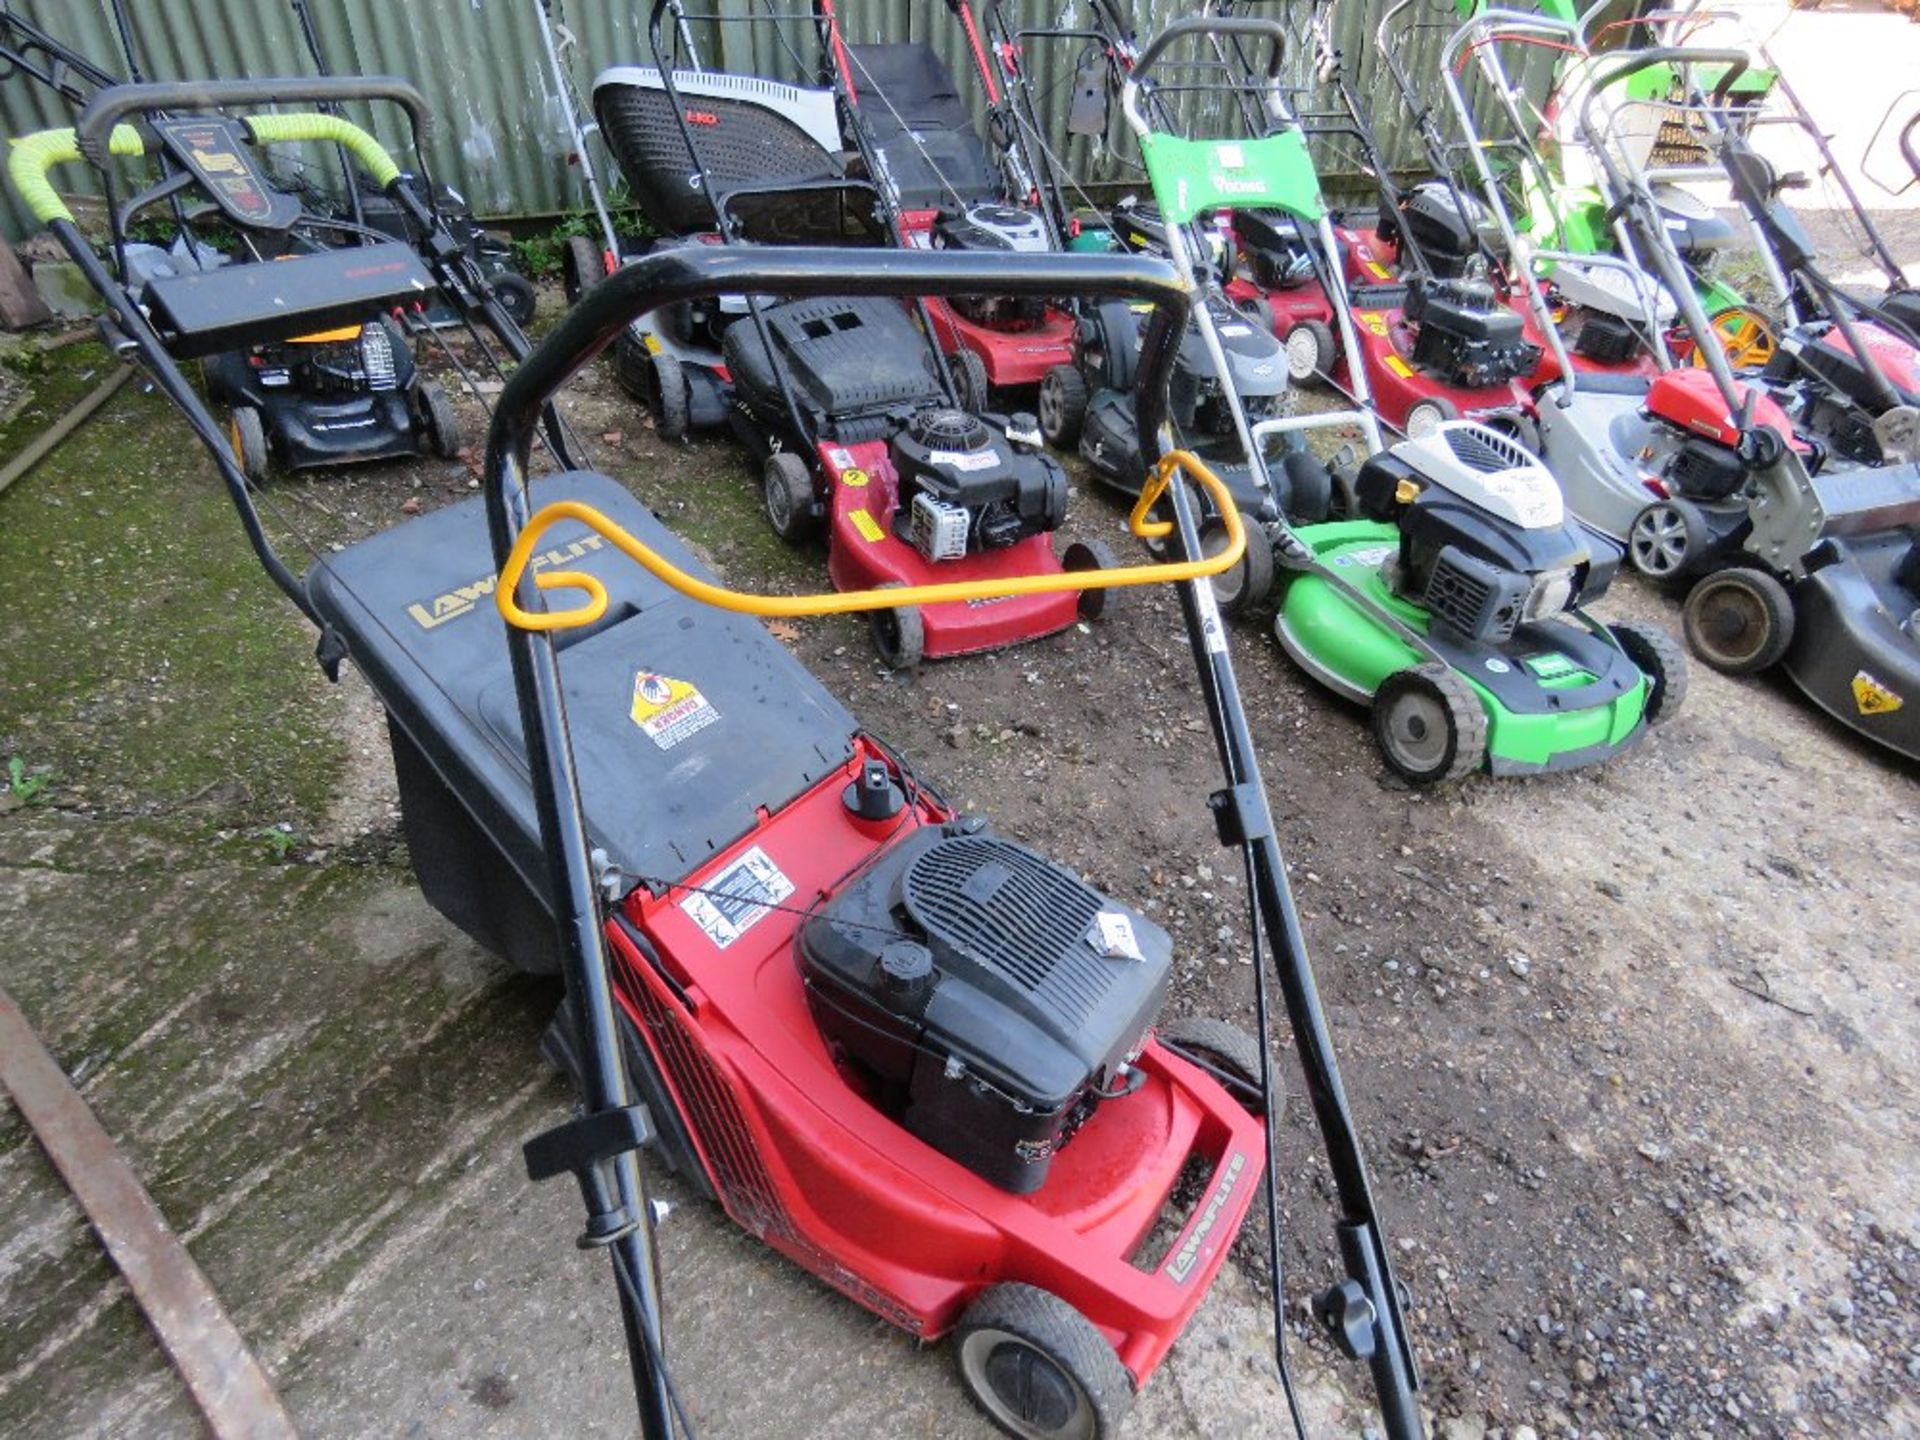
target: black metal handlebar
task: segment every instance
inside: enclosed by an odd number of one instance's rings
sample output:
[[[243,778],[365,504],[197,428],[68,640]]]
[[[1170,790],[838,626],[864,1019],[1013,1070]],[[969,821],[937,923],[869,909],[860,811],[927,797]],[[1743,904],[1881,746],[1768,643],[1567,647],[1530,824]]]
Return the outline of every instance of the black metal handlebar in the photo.
[[[1238,36],[1252,39],[1265,38],[1271,43],[1271,50],[1266,79],[1272,80],[1279,77],[1288,36],[1284,27],[1276,20],[1253,17],[1216,17],[1187,18],[1168,26],[1150,41],[1135,61],[1131,72],[1133,80],[1142,81],[1155,62],[1175,42],[1195,35]]]
[[[82,111],[75,123],[77,146],[84,157],[98,168],[106,166],[109,140],[115,125],[127,116],[165,110],[201,110],[302,101],[335,104],[358,100],[390,101],[402,107],[409,115],[416,152],[429,144],[433,126],[431,110],[423,94],[409,82],[395,77],[334,76],[227,81],[169,82],[116,86],[98,93]]]

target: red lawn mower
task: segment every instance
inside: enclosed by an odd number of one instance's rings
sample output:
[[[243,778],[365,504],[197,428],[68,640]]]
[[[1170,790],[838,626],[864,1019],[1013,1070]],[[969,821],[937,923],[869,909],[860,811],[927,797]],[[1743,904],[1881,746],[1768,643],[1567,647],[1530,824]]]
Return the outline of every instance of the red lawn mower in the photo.
[[[589,1214],[579,1245],[611,1257],[647,1440],[691,1434],[686,1407],[669,1377],[642,1152],[715,1199],[737,1222],[858,1303],[928,1340],[951,1333],[962,1382],[994,1423],[1015,1437],[1107,1440],[1206,1292],[1265,1176],[1281,1104],[1266,1025],[1276,978],[1331,1163],[1347,1277],[1315,1302],[1338,1345],[1370,1361],[1386,1431],[1397,1440],[1421,1434],[1402,1304],[1310,970],[1208,577],[1240,558],[1242,529],[1216,555],[1100,577],[1102,585],[1178,581],[1201,693],[1226,773],[1207,803],[1223,843],[1240,853],[1252,904],[1257,1041],[1216,1022],[1155,1025],[1174,970],[1171,938],[1140,911],[959,812],[854,720],[749,613],[803,615],[885,606],[885,592],[775,598],[725,591],[621,485],[585,470],[532,474],[535,429],[568,465],[550,397],[648,309],[739,293],[815,301],[849,293],[1120,294],[1158,307],[1142,349],[1141,419],[1151,451],[1190,291],[1166,266],[1129,257],[1022,256],[732,247],[673,247],[629,265],[589,292],[504,384],[489,438],[485,494],[330,551],[297,577],[272,546],[224,434],[145,313],[60,207],[46,174],[83,153],[104,157],[117,120],[140,110],[406,93],[396,82],[266,81],[108,89],[66,130],[15,147],[14,178],[108,307],[120,337],[205,446],[265,570],[320,631],[323,666],[353,660],[386,710],[409,849],[426,898],[476,941],[525,970],[565,977],[548,1049],[579,1081],[585,1113],[524,1147],[530,1176],[575,1175]],[[1221,483],[1186,456],[1161,457],[1133,525],[1180,557],[1200,556],[1193,484],[1232,514]],[[1286,1371],[1277,1201],[1266,1202],[1279,1365]],[[952,587],[982,598],[1072,586],[1057,574]],[[279,134],[326,134],[314,116],[274,115]]]
[[[903,240],[915,246],[1008,253],[1066,249],[1067,238],[1038,199],[1036,185],[1011,137],[1008,103],[967,0],[948,0],[948,8],[960,23],[985,97],[990,133],[999,137],[991,155],[945,61],[925,43],[858,44],[847,41],[831,0],[816,0],[816,12],[827,31],[826,49],[850,125],[863,131],[860,150],[873,159],[877,182]],[[1072,358],[1075,318],[1049,300],[990,295],[925,298],[924,308],[940,347],[949,355],[963,403],[973,409],[988,409],[992,392],[1033,392],[1049,368]]]

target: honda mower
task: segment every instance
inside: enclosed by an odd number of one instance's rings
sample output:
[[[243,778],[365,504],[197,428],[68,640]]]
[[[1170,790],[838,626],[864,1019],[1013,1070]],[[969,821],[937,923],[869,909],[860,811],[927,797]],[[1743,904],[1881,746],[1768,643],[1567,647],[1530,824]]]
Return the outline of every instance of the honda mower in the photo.
[[[1229,515],[1229,543],[1202,560],[1190,486],[1231,512],[1218,481],[1187,455],[1161,457],[1133,525],[1162,535],[1175,562],[1098,576],[1098,585],[1178,582],[1205,708],[1224,762],[1225,786],[1208,801],[1224,843],[1240,852],[1254,906],[1256,1041],[1214,1024],[1156,1025],[1174,967],[1171,940],[1144,914],[954,808],[854,720],[750,614],[792,616],[888,607],[887,591],[779,598],[723,590],[621,486],[592,472],[531,473],[535,421],[567,467],[549,398],[646,309],[732,292],[822,300],[865,286],[873,295],[1118,293],[1162,308],[1143,348],[1141,421],[1155,429],[1189,288],[1164,265],[1126,257],[890,253],[886,267],[845,249],[677,248],[637,261],[589,292],[505,384],[489,445],[485,494],[315,557],[301,578],[275,553],[222,431],[132,293],[97,259],[54,195],[45,171],[81,153],[131,152],[138,132],[113,122],[142,105],[213,107],[403,91],[393,82],[277,81],[105,91],[71,131],[30,137],[13,149],[15,181],[108,304],[125,343],[207,448],[267,572],[320,631],[329,674],[350,657],[386,709],[410,850],[426,897],[463,931],[519,967],[566,981],[548,1049],[579,1081],[586,1113],[526,1145],[531,1176],[575,1175],[589,1214],[580,1245],[608,1253],[616,1276],[644,1435],[657,1440],[689,1431],[668,1370],[643,1154],[825,1283],[924,1340],[951,1335],[962,1382],[994,1423],[1015,1437],[1110,1436],[1205,1294],[1271,1166],[1280,1102],[1267,1016],[1283,1002],[1326,1146],[1346,1275],[1314,1304],[1339,1348],[1370,1363],[1385,1432],[1397,1440],[1421,1435],[1403,1300],[1335,1063],[1207,576],[1235,562],[1246,537]],[[1044,573],[907,591],[917,604],[1079,588],[1076,578]],[[1278,1364],[1287,1376],[1276,1185],[1266,1197]],[[326,116],[280,114],[281,135],[359,141]]]
[[[997,137],[997,158],[989,155],[947,64],[926,43],[848,44],[830,0],[816,0],[815,9],[829,29],[827,52],[849,124],[864,131],[860,149],[875,162],[877,186],[903,239],[912,245],[1005,252],[1065,249],[1068,238],[1037,199],[1032,164],[968,0],[947,0],[963,30],[985,99],[990,133]],[[1071,359],[1075,336],[1074,317],[1043,299],[990,295],[927,299],[924,309],[941,349],[949,355],[962,405],[976,411],[989,409],[994,392],[1033,392],[1051,366]]]
[[[1109,567],[1115,562],[1103,543],[1076,543],[1056,559],[1050,537],[1064,520],[1069,482],[1057,462],[1045,454],[1032,416],[981,415],[969,409],[929,327],[893,298],[865,294],[769,304],[745,296],[745,314],[717,327],[712,301],[668,312],[680,317],[702,314],[719,342],[711,360],[686,365],[663,345],[652,356],[661,415],[671,409],[670,390],[694,374],[723,402],[727,426],[759,465],[765,515],[780,538],[799,545],[825,529],[832,581],[847,590]],[[692,158],[697,184],[670,186],[650,171],[630,169],[636,195],[685,189],[713,208],[721,246],[692,242],[677,248],[704,249],[788,241],[810,214],[824,209],[832,223],[828,238],[851,243],[857,217],[874,215],[876,191],[858,179],[802,179],[775,190],[730,181],[731,146],[708,167],[712,138],[683,122],[675,165]],[[994,603],[896,607],[872,614],[872,640],[890,668],[993,649],[1054,633],[1100,613],[1106,596],[1094,588],[1078,599],[1065,590],[1006,597]],[[611,71],[595,86],[608,116],[642,113],[640,98],[657,92],[681,120],[690,107],[661,36],[671,0],[657,0],[652,19],[658,69],[624,82],[634,95],[621,98]],[[894,262],[889,228],[866,230],[868,264],[877,274]],[[650,129],[608,130],[622,163],[637,167],[646,156],[637,143]]]

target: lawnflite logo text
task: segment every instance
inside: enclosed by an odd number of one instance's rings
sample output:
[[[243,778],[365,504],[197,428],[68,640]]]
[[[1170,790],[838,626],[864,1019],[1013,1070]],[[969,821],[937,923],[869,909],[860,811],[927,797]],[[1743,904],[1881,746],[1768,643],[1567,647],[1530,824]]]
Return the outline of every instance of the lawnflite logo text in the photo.
[[[1222,1211],[1240,1184],[1246,1161],[1244,1154],[1235,1151],[1223,1169],[1222,1178],[1191,1231],[1163,1268],[1167,1276],[1177,1284],[1185,1284],[1204,1252],[1206,1238],[1215,1227]]]
[[[478,603],[491,597],[497,584],[497,575],[489,573],[469,584],[463,585],[423,602],[417,601],[408,605],[407,611],[422,629],[430,630],[470,612]],[[581,539],[543,552],[532,559],[529,569],[535,571],[581,558],[603,547],[604,538],[596,534],[589,534]]]

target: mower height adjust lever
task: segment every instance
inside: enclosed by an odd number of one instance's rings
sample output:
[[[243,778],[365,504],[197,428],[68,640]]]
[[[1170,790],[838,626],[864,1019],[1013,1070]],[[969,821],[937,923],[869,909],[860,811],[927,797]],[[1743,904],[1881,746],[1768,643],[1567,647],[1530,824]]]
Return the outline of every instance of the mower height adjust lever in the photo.
[[[620,1199],[604,1164],[617,1156],[650,1145],[657,1133],[645,1106],[636,1104],[580,1117],[543,1132],[522,1145],[528,1177],[536,1183],[570,1170],[579,1182],[589,1214],[587,1226],[576,1242],[580,1249],[604,1248],[632,1232],[640,1221]]]

